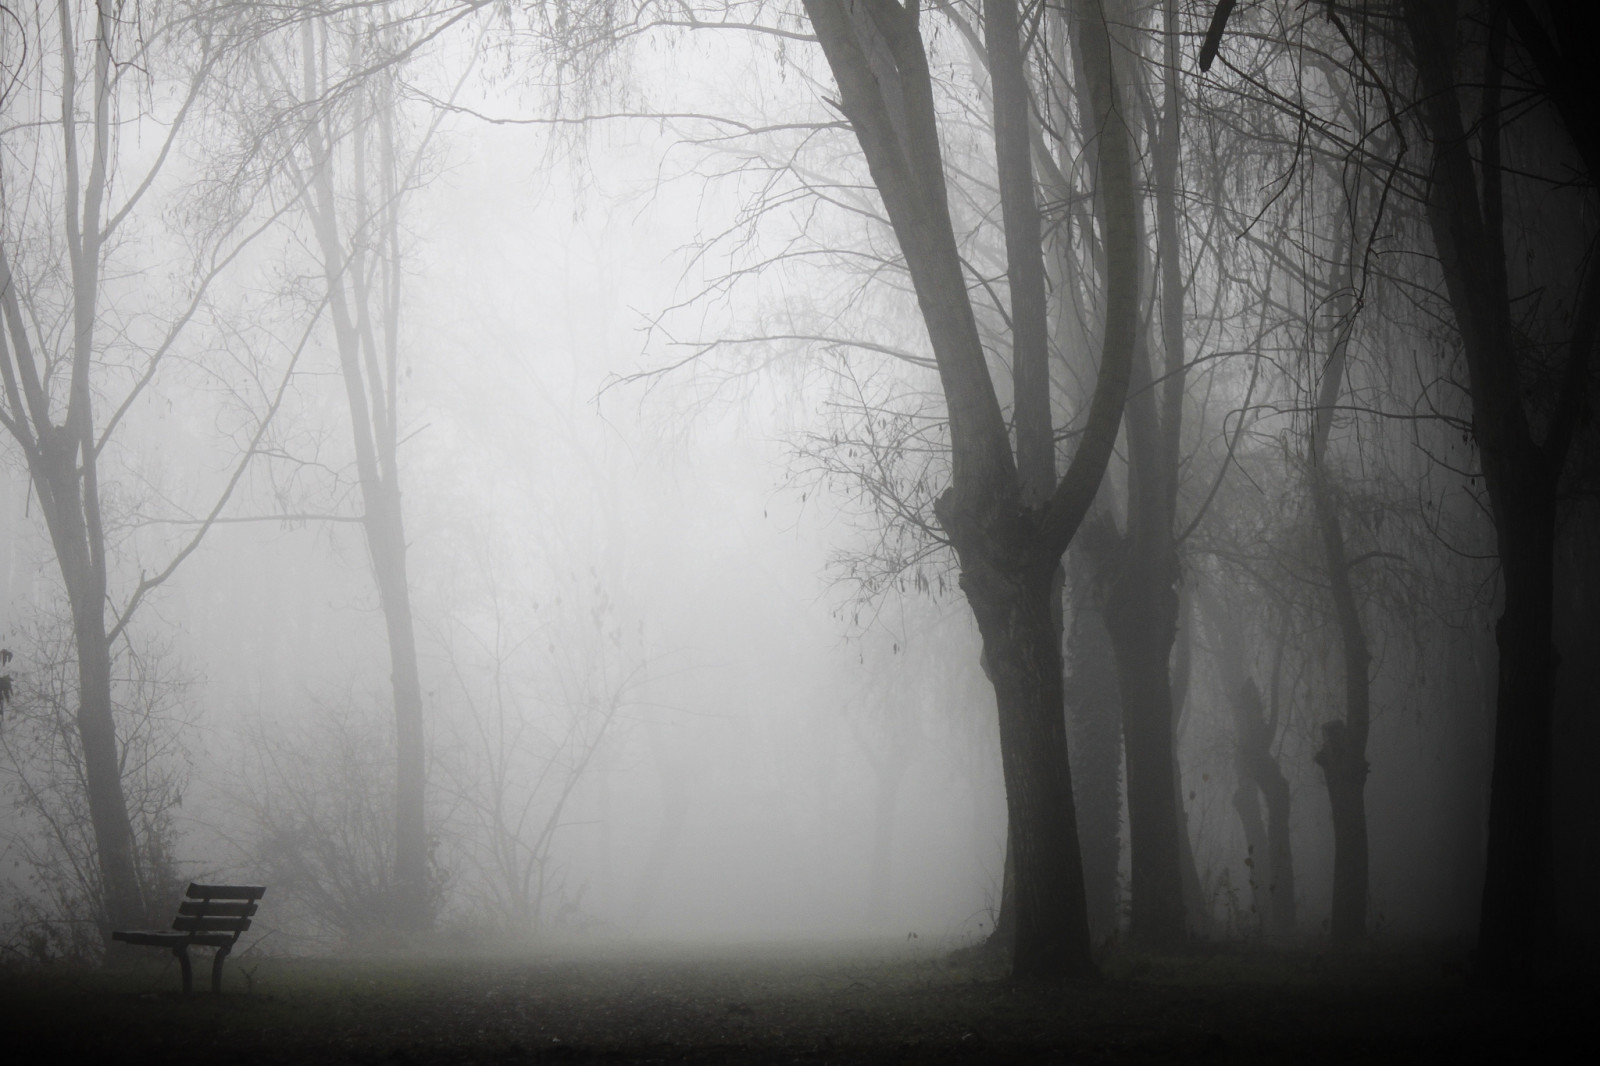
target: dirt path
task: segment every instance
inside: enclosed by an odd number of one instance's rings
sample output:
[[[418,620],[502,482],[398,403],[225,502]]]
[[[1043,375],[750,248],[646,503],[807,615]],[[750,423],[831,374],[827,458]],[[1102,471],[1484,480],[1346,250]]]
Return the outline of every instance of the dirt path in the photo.
[[[1168,960],[1116,959],[1101,982],[1046,989],[1014,988],[985,968],[883,947],[784,947],[688,951],[656,948],[537,959],[504,957],[331,960],[242,959],[230,961],[225,995],[178,996],[174,968],[143,957],[89,972],[58,965],[0,970],[0,1025],[10,1047],[36,1049],[34,1061],[270,1063],[663,1062],[695,1063],[1044,1062],[1225,1062],[1476,1061],[1486,1053],[1520,1060],[1550,1044],[1581,1020],[1578,989],[1513,999],[1478,992],[1421,953],[1225,955]]]

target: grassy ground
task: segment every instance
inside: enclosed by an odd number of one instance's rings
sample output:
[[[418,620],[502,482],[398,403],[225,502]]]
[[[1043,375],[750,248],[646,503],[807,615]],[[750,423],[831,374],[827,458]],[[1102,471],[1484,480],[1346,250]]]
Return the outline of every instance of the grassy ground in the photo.
[[[223,995],[179,996],[177,968],[152,951],[90,970],[57,964],[0,969],[0,1032],[15,1061],[273,1063],[786,1062],[1224,1062],[1481,1061],[1484,1055],[1519,1060],[1553,1051],[1592,1011],[1586,990],[1567,987],[1520,998],[1478,991],[1425,950],[1218,952],[1174,958],[1115,957],[1097,982],[1046,989],[1013,987],[991,966],[905,945],[849,944],[676,949],[661,946],[516,957],[505,955],[229,960]],[[1562,1061],[1600,1061],[1600,1047],[1590,1035],[1587,1045],[1562,1050]],[[195,982],[205,988],[210,966],[201,959]]]

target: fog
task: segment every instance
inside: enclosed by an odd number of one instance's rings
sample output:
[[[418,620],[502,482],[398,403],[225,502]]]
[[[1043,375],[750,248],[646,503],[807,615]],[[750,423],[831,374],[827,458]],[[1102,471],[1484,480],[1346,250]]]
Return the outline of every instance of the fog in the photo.
[[[1065,899],[1042,858],[1070,834],[1077,918],[1099,958],[1119,942],[1177,944],[1479,941],[1490,843],[1497,690],[1506,711],[1504,553],[1520,475],[1480,450],[1489,416],[1447,257],[1443,274],[1419,154],[1340,51],[1337,69],[1298,68],[1285,40],[1239,44],[1203,81],[1189,57],[1177,215],[1160,204],[1162,5],[1114,4],[1117,70],[1137,71],[1143,109],[1127,130],[1139,206],[1136,289],[1120,306],[1092,100],[1097,59],[1062,45],[1055,20],[1018,85],[1034,85],[1036,145],[1019,149],[1045,218],[1039,320],[1047,480],[1027,487],[1025,341],[984,58],[971,5],[923,14],[934,107],[978,366],[993,378],[1008,514],[1042,515],[1110,429],[1068,539],[1024,567],[1006,517],[972,519],[936,272],[900,243],[914,230],[871,153],[871,122],[799,6],[732,5],[721,14],[542,6],[145,4],[127,25],[99,29],[81,4],[74,38],[44,9],[12,16],[1,129],[6,358],[0,620],[11,682],[0,707],[0,940],[18,958],[97,958],[105,934],[134,920],[162,925],[189,880],[268,887],[253,933],[262,954],[341,954],[392,945],[564,949],[660,942],[867,940],[981,946],[1001,918],[1004,885]],[[1519,371],[1538,436],[1593,398],[1592,177],[1554,119],[1554,104],[1506,136],[1512,320],[1529,358]],[[1593,430],[1586,416],[1553,467],[1544,624],[1554,625],[1541,926],[1593,940]],[[115,765],[97,760],[84,650],[92,635],[108,654]],[[1075,825],[1028,821],[1040,761],[1070,764]],[[1096,424],[1097,382],[1110,364],[1118,305],[1141,366]],[[1023,739],[1003,764],[1001,723],[1039,696],[1064,747]],[[1359,763],[1360,876],[1335,819],[1340,768]],[[1327,120],[1299,126],[1258,89],[1272,77]],[[1037,901],[1017,904],[1020,935],[1058,944]],[[1055,652],[1012,652],[1053,610]],[[998,590],[1055,582],[994,622]],[[1213,5],[1179,4],[1192,53]],[[1161,672],[1160,718],[1147,719],[1140,680]],[[1145,872],[1145,833],[1166,841],[1167,866]],[[1340,39],[1326,23],[1295,23],[1320,48]]]

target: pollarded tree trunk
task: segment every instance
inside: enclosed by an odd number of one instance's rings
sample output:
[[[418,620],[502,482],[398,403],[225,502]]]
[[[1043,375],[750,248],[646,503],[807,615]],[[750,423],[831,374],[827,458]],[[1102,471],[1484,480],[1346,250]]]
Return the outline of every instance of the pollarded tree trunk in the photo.
[[[1060,640],[1051,602],[1056,593],[1052,566],[1037,563],[1031,574],[1024,564],[1003,570],[981,563],[969,566],[963,557],[962,585],[978,621],[995,686],[1009,825],[1016,921],[1013,968],[1018,975],[1052,976],[1086,971],[1090,948],[1062,701]]]
[[[1102,14],[1092,0],[1077,3],[1080,48],[1092,73],[1094,125],[1101,142],[1099,179],[1106,202],[1107,321],[1100,372],[1077,452],[1064,477],[1055,482],[1042,255],[1028,134],[1030,107],[1015,0],[986,0],[985,37],[994,89],[996,149],[1012,308],[1012,358],[1018,443],[1015,457],[978,331],[952,226],[932,87],[916,6],[902,7],[894,0],[806,0],[806,9],[839,88],[840,106],[855,132],[908,268],[931,344],[947,406],[952,452],[951,483],[934,508],[959,560],[962,587],[978,623],[997,698],[1015,888],[1016,930],[1013,973],[1020,978],[1044,979],[1092,972],[1063,715],[1060,640],[1055,616],[1059,562],[1095,495],[1116,438],[1137,312],[1137,255],[1131,153],[1125,124],[1116,108],[1109,39]]]

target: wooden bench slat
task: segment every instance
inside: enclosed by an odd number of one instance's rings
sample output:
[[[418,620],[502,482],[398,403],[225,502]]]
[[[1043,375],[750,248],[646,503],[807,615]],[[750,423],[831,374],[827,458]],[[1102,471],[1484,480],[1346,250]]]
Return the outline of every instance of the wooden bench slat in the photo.
[[[195,932],[240,933],[249,929],[252,921],[247,917],[201,916],[178,915],[173,921],[173,929],[189,933]]]
[[[193,899],[220,899],[253,901],[262,898],[265,892],[265,886],[227,885],[192,883],[188,887],[187,896]]]
[[[193,933],[168,930],[152,930],[148,931],[115,931],[112,935],[115,940],[138,946],[173,948],[195,946],[219,948],[233,945],[237,938],[231,933]]]
[[[173,946],[189,942],[191,938],[189,934],[170,930],[143,930],[139,931],[115,931],[111,934],[114,940],[142,946]]]
[[[247,917],[255,914],[259,906],[254,902],[228,902],[209,900],[186,900],[179,904],[179,915],[231,917]]]

